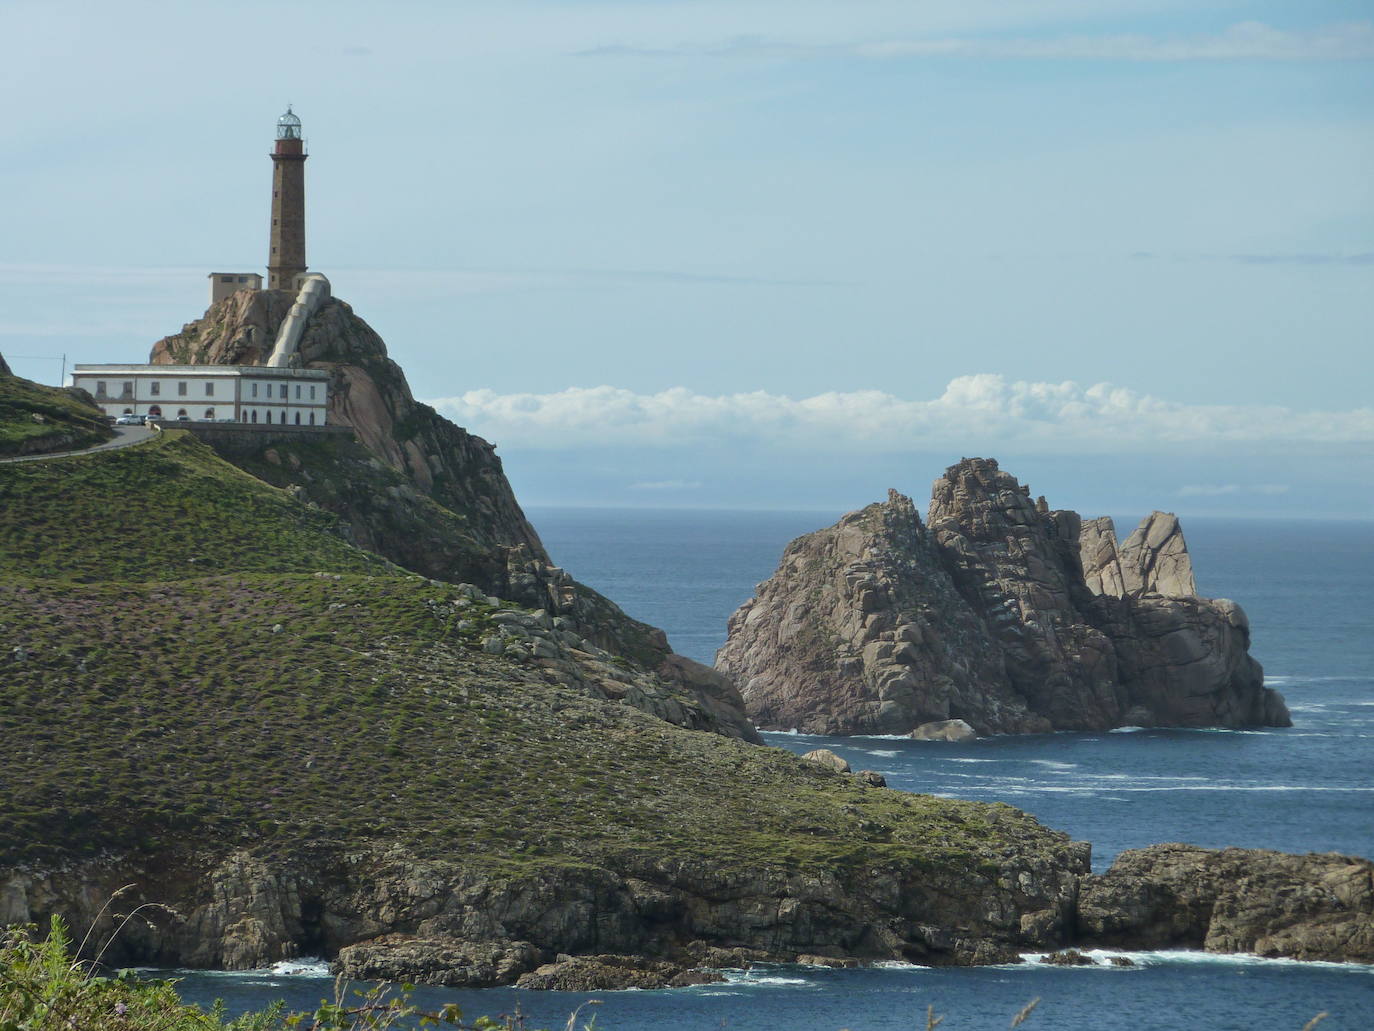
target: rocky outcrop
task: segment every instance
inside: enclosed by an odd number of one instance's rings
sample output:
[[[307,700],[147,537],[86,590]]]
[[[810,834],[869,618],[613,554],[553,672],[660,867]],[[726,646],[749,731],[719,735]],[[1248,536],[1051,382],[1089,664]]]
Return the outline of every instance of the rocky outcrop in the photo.
[[[1180,844],[1163,844],[1123,853],[1106,873],[1084,879],[1077,911],[1077,938],[1086,944],[1137,949],[1198,948],[1221,953],[1245,952],[1269,957],[1374,963],[1374,862],[1336,854],[1295,855],[1263,850],[1228,849],[1211,850]]]
[[[385,935],[378,938],[343,947],[339,952],[334,965],[338,972],[352,980],[406,981],[423,971],[426,983],[461,988],[481,988],[509,984],[538,964],[540,952],[529,942],[469,942],[396,935]]]
[[[914,740],[960,742],[976,739],[977,733],[968,723],[961,719],[954,719],[923,724],[915,728],[910,735]]]
[[[542,966],[520,977],[516,987],[533,990],[548,990],[577,992],[680,987],[721,982],[725,978],[713,971],[690,967],[674,962],[648,960],[637,956],[597,955],[581,957],[560,957],[557,962]]]
[[[817,733],[907,733],[926,723],[959,719],[981,734],[1104,729],[1123,725],[1210,726],[1290,725],[1282,698],[1263,686],[1262,669],[1248,654],[1249,624],[1238,604],[1196,597],[1186,545],[1174,516],[1154,512],[1119,549],[1110,519],[1083,523],[1073,511],[1052,511],[990,459],[960,461],[935,482],[925,525],[910,499],[897,493],[789,545],[774,576],[730,618],[728,641],[717,656],[717,668],[735,677],[759,726]]]
[[[108,857],[44,871],[11,868],[0,873],[0,924],[44,921],[57,912],[81,935],[94,924],[91,942],[103,949],[124,916],[143,903],[158,903],[121,928],[104,954],[107,963],[245,969],[307,954],[331,956],[349,976],[403,978],[466,986],[505,983],[558,956],[633,956],[697,966],[742,964],[750,958],[792,962],[802,955],[910,960],[930,964],[986,963],[1061,944],[1071,930],[1078,879],[1087,872],[1089,850],[1005,807],[996,807],[995,837],[981,854],[959,858],[893,859],[873,868],[803,872],[774,864],[737,864],[631,851],[603,865],[530,863],[522,869],[483,863],[480,855],[423,860],[400,848],[373,847],[273,858],[243,849],[226,854],[160,853],[160,857]],[[106,912],[104,901],[130,883]]]
[[[258,476],[342,517],[352,542],[425,576],[454,583],[472,583],[495,597],[542,609],[562,620],[576,636],[628,661],[667,690],[620,690],[617,697],[679,724],[758,741],[733,682],[714,670],[672,652],[662,631],[629,618],[619,607],[554,565],[516,500],[492,444],[461,429],[414,399],[401,368],[389,358],[382,338],[343,301],[329,297],[309,319],[292,360],[298,365],[330,371],[329,423],[353,427],[358,444],[308,438],[297,444],[274,443],[256,450],[222,449],[223,456]],[[153,345],[150,362],[167,364],[264,364],[296,297],[291,292],[243,290],[215,303],[203,317]]]
[[[13,376],[13,373],[1,353],[0,356],[0,376],[7,376],[5,377]]]

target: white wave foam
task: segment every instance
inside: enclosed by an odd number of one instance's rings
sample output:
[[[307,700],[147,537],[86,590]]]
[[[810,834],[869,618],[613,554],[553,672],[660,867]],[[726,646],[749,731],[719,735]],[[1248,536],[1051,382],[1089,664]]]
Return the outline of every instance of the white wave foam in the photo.
[[[952,757],[937,757],[937,761],[961,763],[994,763],[1008,761],[999,759],[983,758]]]
[[[279,976],[295,976],[326,977],[331,976],[328,962],[320,957],[303,957],[293,960],[279,961],[270,968],[271,974]]]
[[[890,758],[898,756],[900,753],[895,750],[864,750],[865,754],[877,757]]]
[[[745,987],[750,986],[807,986],[816,987],[814,982],[804,977],[790,977],[779,974],[767,974],[759,973],[753,970],[743,971],[724,971],[726,983],[733,986]]]
[[[1107,733],[1114,734],[1122,734],[1143,732],[1151,728],[1135,726],[1125,726],[1111,729]]]
[[[1107,969],[1129,971],[1131,967],[1117,967],[1110,962],[1112,956],[1129,958],[1136,967],[1153,967],[1173,965],[1206,965],[1252,967],[1284,967],[1329,969],[1358,974],[1374,975],[1374,965],[1352,962],[1306,961],[1283,957],[1266,957],[1245,953],[1224,954],[1182,949],[1137,951],[1098,949],[1083,949],[1082,954],[1093,961],[1092,966],[1064,967],[1058,969]],[[1046,953],[1026,953],[1021,955],[1026,964],[1042,965],[1038,962]],[[1003,969],[1019,969],[1021,965],[1007,965]]]
[[[1078,769],[1078,764],[1049,760],[1039,759],[1029,760],[1033,764],[1047,767],[1057,772]]]

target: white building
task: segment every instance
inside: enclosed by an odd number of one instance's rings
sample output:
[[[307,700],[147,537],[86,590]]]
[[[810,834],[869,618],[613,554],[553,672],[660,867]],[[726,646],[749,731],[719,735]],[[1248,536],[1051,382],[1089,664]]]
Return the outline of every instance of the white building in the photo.
[[[72,384],[88,391],[108,417],[134,413],[168,421],[183,420],[313,426],[326,425],[329,374],[325,370],[277,368],[254,366],[95,364],[75,365]]]
[[[240,290],[261,290],[263,277],[256,273],[237,273],[215,272],[209,274],[210,286],[210,306]]]

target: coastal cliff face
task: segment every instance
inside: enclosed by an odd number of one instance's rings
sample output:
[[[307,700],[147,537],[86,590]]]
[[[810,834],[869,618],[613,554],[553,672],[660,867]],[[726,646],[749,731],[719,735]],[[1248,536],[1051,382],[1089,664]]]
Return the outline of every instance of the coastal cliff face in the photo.
[[[636,973],[668,960],[694,966],[735,967],[757,962],[905,960],[934,965],[1015,962],[1020,952],[1075,946],[1131,950],[1173,948],[1340,962],[1374,962],[1374,864],[1354,857],[1163,845],[1123,853],[1105,875],[1085,875],[1087,846],[1045,842],[1021,831],[1004,857],[963,873],[896,867],[808,874],[765,868],[734,869],[687,858],[627,857],[613,868],[496,870],[460,860],[420,859],[404,849],[367,847],[281,861],[239,850],[227,854],[191,853],[169,862],[148,857],[109,857],[52,870],[10,871],[0,879],[0,923],[39,922],[58,912],[102,945],[125,912],[154,901],[148,920],[127,924],[110,945],[105,961],[246,970],[313,953],[337,957],[336,967],[352,978],[416,980],[459,987],[507,985],[557,956],[628,956],[619,988],[636,984]],[[99,911],[111,894],[119,896],[109,912]]]
[[[663,631],[628,617],[617,605],[554,565],[517,502],[493,445],[457,426],[414,399],[402,369],[388,357],[383,339],[344,302],[330,297],[309,320],[297,350],[302,366],[330,372],[329,423],[354,428],[358,444],[306,437],[298,442],[222,448],[223,456],[262,479],[343,518],[351,541],[412,571],[447,582],[475,584],[494,597],[546,610],[579,636],[631,663],[650,678],[689,699],[692,712],[709,714],[709,730],[758,741],[734,684],[712,669],[672,652]],[[261,364],[271,354],[275,337],[296,296],[288,291],[240,291],[213,305],[202,317],[153,345],[150,361],[156,364]],[[671,720],[679,707],[657,705],[649,710]],[[633,705],[648,696],[642,690],[618,694]],[[702,729],[699,721],[682,724]]]
[[[1265,850],[1210,850],[1182,844],[1162,844],[1123,853],[1106,874],[1085,878],[1080,892],[1075,933],[1079,940],[1089,944],[1140,949],[1201,948],[1211,952],[1244,952],[1269,957],[1374,963],[1374,862],[1336,854],[1295,855]]]
[[[1185,542],[1175,517],[1155,512],[1118,548],[1110,520],[1083,521],[1071,511],[1051,511],[990,459],[960,461],[935,482],[926,525],[910,500],[899,493],[788,545],[777,572],[730,619],[728,641],[717,656],[717,668],[735,678],[759,727],[831,734],[906,733],[930,721],[963,720],[981,734],[1105,729],[1118,726],[1205,726],[1290,725],[1281,696],[1263,687],[1262,669],[1248,654],[1249,630],[1244,611],[1232,601],[1197,598]]]
[[[125,855],[43,871],[10,871],[0,883],[0,923],[43,921],[55,911],[81,929],[95,922],[95,940],[113,931],[118,920],[98,910],[124,884],[138,883],[111,908],[123,914],[148,901],[174,910],[122,929],[105,961],[247,970],[305,954],[339,956],[350,977],[378,977],[391,973],[429,982],[478,986],[506,983],[560,954],[616,954],[695,961],[711,950],[739,950],[754,959],[788,962],[804,954],[955,965],[1008,961],[1020,951],[1057,946],[1068,939],[1078,879],[1086,869],[1088,851],[1008,810],[1006,854],[963,868],[896,863],[867,870],[798,871],[764,865],[741,868],[688,856],[627,854],[600,866],[491,867],[476,857],[444,859],[418,856],[406,849],[365,847],[286,860],[262,858],[248,851],[178,856],[174,862]]]

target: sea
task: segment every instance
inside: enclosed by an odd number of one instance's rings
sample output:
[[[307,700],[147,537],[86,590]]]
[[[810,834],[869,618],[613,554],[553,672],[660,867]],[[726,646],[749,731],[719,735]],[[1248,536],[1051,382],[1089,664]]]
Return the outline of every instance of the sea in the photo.
[[[830,747],[857,768],[878,770],[898,790],[1009,803],[1093,846],[1093,869],[1104,870],[1122,850],[1167,841],[1374,856],[1374,522],[1229,520],[1184,519],[1200,594],[1239,601],[1251,619],[1253,654],[1290,704],[1292,729],[1200,730],[1141,729],[990,738],[957,745],[884,737],[836,738],[785,732],[764,734],[767,745],[797,752]],[[1374,1030],[1374,967],[1359,964],[1307,963],[1175,950],[1137,953],[1095,952],[1092,966],[1066,968],[1036,963],[946,970],[899,964],[852,970],[780,965],[728,973],[725,983],[655,992],[541,993],[507,988],[468,992],[419,987],[414,1001],[432,1006],[455,1001],[467,1017],[517,1015],[528,1028],[564,1029],[578,1006],[577,1029],[592,1021],[597,1031],[917,1031],[934,1015],[942,1030],[1006,1028],[1031,1000],[1040,1000],[1021,1026],[1066,1031],[1113,1029],[1299,1031],[1321,1012],[1320,1031]],[[840,513],[546,508],[528,511],[554,561],[618,602],[631,616],[666,629],[674,649],[708,665],[724,639],[727,618],[773,570],[787,541],[832,523]],[[231,1013],[261,1008],[280,997],[290,1009],[312,1009],[335,991],[324,962],[308,959],[253,972],[163,971],[190,1002],[224,1000]],[[1112,965],[1113,955],[1129,955],[1132,967]]]

